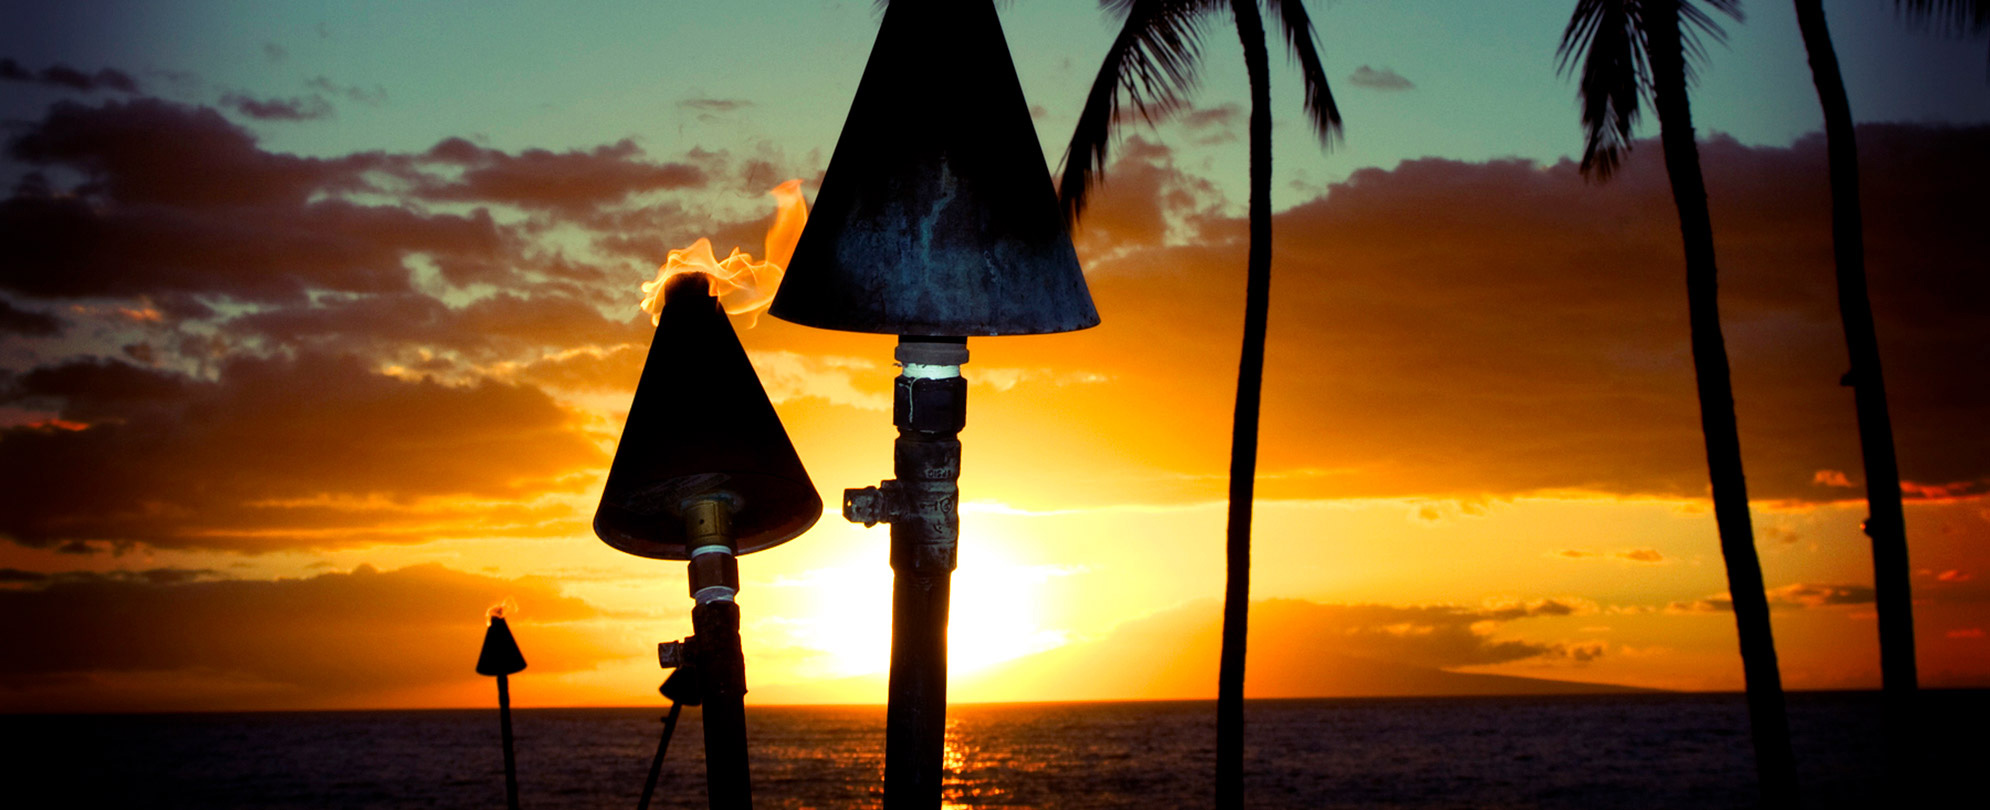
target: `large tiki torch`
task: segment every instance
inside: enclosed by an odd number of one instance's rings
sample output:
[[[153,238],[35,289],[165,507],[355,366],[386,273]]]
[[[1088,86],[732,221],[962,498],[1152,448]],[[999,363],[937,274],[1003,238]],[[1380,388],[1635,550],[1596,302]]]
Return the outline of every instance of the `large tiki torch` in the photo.
[[[752,806],[743,700],[746,689],[736,598],[740,585],[736,556],[779,545],[809,529],[821,515],[822,503],[703,273],[672,276],[665,284],[657,328],[594,522],[595,533],[610,546],[641,557],[688,561],[694,636],[664,646],[663,664],[680,668],[663,689],[675,704],[702,705],[709,803],[712,808],[744,808]]]
[[[894,385],[895,481],[845,492],[844,515],[855,523],[889,523],[894,586],[884,802],[887,809],[934,808],[940,804],[945,720],[947,623],[950,577],[957,560],[959,433],[965,423],[967,337],[1055,333],[1092,327],[1099,321],[1063,221],[1005,40],[990,0],[899,2],[888,8],[814,207],[770,312],[781,319],[820,328],[900,335],[895,357],[902,366]]]

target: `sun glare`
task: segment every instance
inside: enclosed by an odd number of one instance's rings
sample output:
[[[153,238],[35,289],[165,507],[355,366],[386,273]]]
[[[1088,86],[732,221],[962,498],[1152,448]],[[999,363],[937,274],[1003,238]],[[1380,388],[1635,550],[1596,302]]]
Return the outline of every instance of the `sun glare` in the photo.
[[[950,609],[948,658],[950,674],[966,674],[1063,644],[1067,634],[1047,627],[1040,609],[1042,591],[1062,570],[1047,566],[1022,565],[1005,556],[999,544],[972,540],[963,544],[966,558],[953,577]],[[837,678],[888,673],[890,652],[892,571],[882,561],[878,563],[818,569],[805,579],[787,581],[785,585],[809,590],[807,617],[781,621],[792,634],[793,644],[817,652],[814,664],[799,671],[802,676]]]

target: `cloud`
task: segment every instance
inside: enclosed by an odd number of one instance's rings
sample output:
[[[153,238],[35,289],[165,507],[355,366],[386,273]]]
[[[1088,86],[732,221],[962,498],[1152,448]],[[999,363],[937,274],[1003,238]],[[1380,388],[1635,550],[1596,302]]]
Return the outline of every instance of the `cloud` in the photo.
[[[30,370],[13,381],[6,402],[51,405],[82,429],[19,427],[0,430],[0,469],[36,471],[0,492],[0,534],[22,545],[44,548],[85,541],[144,542],[158,547],[257,550],[419,541],[441,536],[559,535],[580,529],[570,510],[535,505],[538,496],[575,489],[606,458],[572,415],[537,389],[489,382],[458,386],[383,376],[351,358],[305,354],[292,359],[231,358],[212,381],[113,361],[77,361]]]
[[[1660,564],[1666,561],[1664,555],[1655,549],[1642,548],[1610,552],[1594,552],[1576,549],[1564,549],[1554,552],[1554,556],[1569,559],[1614,559],[1643,564]]]
[[[312,289],[358,292],[394,292],[409,289],[407,260],[419,253],[462,275],[497,274],[504,251],[500,229],[488,213],[430,214],[399,206],[369,206],[324,197],[326,192],[359,186],[359,172],[379,161],[363,156],[334,161],[263,152],[250,134],[210,110],[143,99],[94,107],[60,102],[45,119],[9,143],[10,156],[26,164],[71,170],[91,179],[70,192],[23,190],[0,203],[0,251],[17,259],[0,286],[21,295],[44,298],[219,295],[246,301],[299,301]]]
[[[60,102],[8,144],[9,157],[20,163],[83,179],[72,188],[55,188],[44,175],[32,175],[0,204],[0,250],[18,259],[0,288],[30,298],[156,297],[163,307],[187,307],[196,298],[300,304],[314,291],[391,295],[412,292],[411,276],[422,266],[433,266],[448,284],[504,284],[515,291],[548,282],[575,294],[599,294],[574,284],[599,280],[599,270],[561,255],[534,236],[555,222],[501,224],[489,206],[550,213],[586,227],[601,210],[652,192],[697,189],[705,184],[706,170],[690,163],[650,161],[629,141],[584,150],[503,152],[451,138],[420,154],[363,153],[333,158],[308,158],[264,151],[252,134],[212,110],[142,98],[95,107]],[[627,208],[643,233],[671,223],[671,209]],[[478,207],[437,213],[432,205]]]
[[[277,308],[232,318],[218,324],[223,334],[289,347],[303,347],[325,352],[354,354],[407,364],[439,362],[433,370],[470,374],[489,373],[493,364],[536,361],[547,355],[589,348],[610,351],[625,345],[646,346],[653,331],[630,303],[628,317],[618,321],[604,316],[595,306],[554,292],[540,291],[531,296],[502,292],[455,307],[421,293],[384,294],[320,301],[317,306]]]
[[[1228,103],[1213,107],[1199,107],[1188,110],[1178,115],[1176,119],[1187,135],[1189,142],[1201,146],[1233,142],[1238,138],[1238,125],[1244,121],[1244,110],[1237,104]]]
[[[1201,107],[1190,110],[1180,115],[1178,119],[1182,126],[1193,131],[1213,127],[1232,127],[1243,119],[1243,110],[1238,104],[1226,103],[1213,107]]]
[[[1858,584],[1793,583],[1789,585],[1766,590],[1767,598],[1772,608],[1779,607],[1803,609],[1869,604],[1874,603],[1874,591],[1872,587]],[[1665,610],[1672,613],[1713,613],[1732,612],[1733,604],[1730,596],[1724,593],[1690,601],[1677,601],[1668,604]]]
[[[385,103],[387,98],[385,89],[377,85],[371,88],[365,88],[354,85],[344,85],[336,83],[324,76],[317,76],[305,83],[311,89],[324,93],[342,97],[353,102],[376,107]]]
[[[1846,605],[1872,604],[1875,600],[1875,592],[1872,587],[1858,584],[1823,584],[1795,583],[1790,585],[1768,590],[1770,603],[1805,608],[1813,608]]]
[[[0,58],[0,81],[26,82],[86,92],[104,90],[132,94],[139,93],[138,83],[132,76],[120,70],[104,68],[92,74],[58,63],[36,71],[29,69],[11,58]]]
[[[664,251],[702,234],[753,249],[766,225],[764,200],[732,191],[737,179],[789,164],[770,150],[652,158],[630,141],[566,150],[499,150],[452,137],[423,152],[304,157],[271,151],[218,111],[141,98],[93,106],[62,101],[8,143],[11,160],[43,175],[0,202],[0,251],[17,258],[0,283],[0,322],[43,331],[59,315],[92,357],[128,355],[173,371],[201,368],[200,393],[229,362],[283,363],[349,356],[374,384],[411,386],[428,374],[438,390],[513,390],[545,400],[628,388],[649,336],[628,305]],[[1669,192],[1655,145],[1644,144],[1614,183],[1585,184],[1572,163],[1419,161],[1356,173],[1327,194],[1278,214],[1259,497],[1456,499],[1567,491],[1697,498],[1706,490]],[[974,368],[986,369],[973,428],[977,469],[1030,472],[1005,478],[1003,501],[1032,509],[1221,498],[1247,237],[1232,203],[1156,141],[1130,137],[1075,237],[1105,323],[1075,335],[977,344]],[[1752,493],[1761,500],[1837,500],[1856,494],[1817,479],[1817,471],[1859,469],[1833,300],[1820,140],[1772,150],[1714,138],[1705,146],[1723,267],[1723,297]],[[1959,429],[1990,417],[1990,380],[1955,369],[1990,364],[1989,280],[1968,271],[1990,240],[1944,211],[1973,210],[1968,168],[1990,160],[1990,130],[1866,126],[1870,261],[1903,467],[1921,497],[1969,497],[1990,480],[1990,436]],[[843,359],[890,356],[874,341],[772,324],[742,335],[788,403],[842,426],[884,389]],[[338,543],[379,531],[405,540],[418,522],[448,532],[432,491],[417,486],[406,504],[370,489],[270,495],[287,517],[222,508],[213,531],[280,530],[299,543],[307,516],[323,514]],[[550,515],[520,513],[505,531],[542,531]],[[77,443],[76,436],[31,433],[21,442]]]
[[[603,616],[594,606],[561,594],[556,583],[540,578],[498,579],[427,564],[382,573],[369,566],[307,578],[266,581],[211,578],[211,572],[160,569],[138,573],[45,575],[24,587],[0,588],[0,613],[39,619],[0,624],[0,643],[11,652],[0,659],[0,705],[6,710],[157,710],[188,706],[240,709],[376,706],[401,689],[477,681],[472,672],[488,606],[510,596],[523,608],[512,625],[532,670],[539,674],[584,670],[613,655],[581,624]],[[93,688],[108,678],[124,679],[131,692]]]
[[[84,553],[134,544],[252,550],[423,541],[440,537],[546,535],[584,530],[579,516],[558,498],[588,483],[602,457],[591,425],[536,386],[594,393],[631,386],[651,332],[633,309],[636,282],[649,277],[658,249],[627,280],[611,279],[590,235],[672,233],[685,214],[673,203],[631,202],[652,192],[702,189],[707,166],[726,171],[725,154],[696,152],[685,162],[652,162],[630,141],[584,149],[502,151],[450,138],[423,152],[310,158],[264,150],[253,134],[211,109],[140,98],[97,105],[59,102],[7,142],[7,157],[31,170],[0,207],[0,250],[16,258],[0,285],[0,330],[51,337],[69,323],[74,355],[6,369],[4,399],[46,413],[0,434],[0,465],[47,472],[30,491],[14,488],[0,533],[19,544]],[[120,354],[146,366],[102,359]]]
[[[480,147],[458,137],[439,142],[419,159],[424,163],[449,165],[461,171],[453,181],[419,177],[415,193],[422,198],[434,200],[504,203],[526,207],[579,211],[621,201],[637,193],[703,187],[709,180],[704,170],[688,163],[652,163],[643,159],[641,150],[630,139],[588,150],[554,151],[530,148],[516,154]]]
[[[1348,77],[1348,81],[1356,86],[1382,91],[1404,91],[1414,89],[1416,85],[1387,66],[1377,70],[1367,65],[1361,65]]]
[[[1569,605],[1555,601],[1477,609],[1449,606],[1341,605],[1295,600],[1269,600],[1252,603],[1245,692],[1255,697],[1470,694],[1507,694],[1579,690],[1589,685],[1452,673],[1445,669],[1529,660],[1578,667],[1605,654],[1600,642],[1538,642],[1493,636],[1497,624],[1535,615],[1562,616]],[[1002,696],[1028,694],[1031,689],[1055,683],[1057,695],[1074,698],[1136,695],[1145,698],[1205,698],[1214,692],[1213,674],[1220,633],[1220,609],[1214,602],[1197,602],[1126,623],[1101,640],[1073,644],[990,670],[974,688]]]
[[[1209,182],[1189,174],[1174,165],[1172,149],[1136,135],[1118,147],[1119,159],[1101,176],[1107,183],[1094,193],[1073,237],[1082,259],[1090,264],[1111,256],[1123,256],[1134,250],[1161,248],[1197,237],[1202,221],[1216,216],[1213,209],[1217,194]]]
[[[741,99],[690,98],[678,101],[677,107],[709,113],[720,113],[731,112],[754,106],[752,101]]]
[[[1586,184],[1572,162],[1416,160],[1357,172],[1324,195],[1276,215],[1260,498],[1408,497],[1579,491],[1631,496],[1705,497],[1706,477],[1683,298],[1676,220],[1657,145],[1646,142],[1613,183]],[[1017,351],[1003,365],[1075,364],[1116,381],[1094,390],[1032,391],[1034,413],[1088,416],[1093,433],[1061,448],[1112,463],[1114,447],[1145,447],[1144,470],[1121,468],[1123,486],[1155,501],[1218,497],[1228,447],[1229,399],[1214,392],[1233,386],[1247,240],[1212,189],[1179,183],[1169,150],[1151,144],[1129,149],[1101,187],[1099,225],[1084,221],[1077,237],[1103,325],[1057,340],[1056,359]],[[1816,471],[1858,469],[1858,436],[1844,371],[1829,246],[1829,211],[1822,140],[1811,136],[1787,148],[1749,147],[1718,137],[1703,145],[1722,270],[1722,304],[1752,496],[1763,500],[1834,501],[1849,493],[1815,479]],[[1865,164],[1868,262],[1904,476],[1952,495],[1974,493],[1990,475],[1990,434],[1963,428],[1990,420],[1990,377],[1958,370],[1990,366],[1990,277],[1970,271],[1990,249],[1990,234],[1952,216],[1980,205],[1967,177],[1990,173],[1990,130],[1868,126],[1860,131]],[[1111,493],[1089,469],[1088,484],[1042,474],[1036,495],[1067,506],[1075,493]],[[1170,401],[1165,416],[1134,404]],[[1196,238],[1169,239],[1186,224]]]
[[[253,119],[264,121],[305,121],[332,117],[334,113],[331,104],[322,96],[258,99],[238,94],[228,94],[222,98],[221,104]]]
[[[1733,605],[1731,597],[1724,593],[1695,600],[1685,601],[1675,601],[1668,604],[1664,610],[1669,613],[1728,613],[1733,611]]]
[[[52,336],[60,333],[67,324],[63,319],[50,313],[35,310],[23,309],[4,298],[0,298],[0,333],[12,334],[27,337],[37,337]]]

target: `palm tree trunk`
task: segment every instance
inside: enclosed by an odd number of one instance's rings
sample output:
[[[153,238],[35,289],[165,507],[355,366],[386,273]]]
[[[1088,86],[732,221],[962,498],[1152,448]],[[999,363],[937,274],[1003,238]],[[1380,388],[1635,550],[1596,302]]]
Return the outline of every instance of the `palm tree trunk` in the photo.
[[[1841,315],[1852,367],[1844,382],[1854,388],[1870,513],[1864,529],[1873,540],[1875,576],[1880,624],[1882,679],[1888,697],[1911,696],[1917,689],[1907,548],[1899,476],[1864,266],[1863,235],[1855,130],[1847,96],[1820,0],[1796,0],[1798,17],[1824,114],[1832,198],[1833,245]]]
[[[1898,468],[1865,273],[1858,161],[1854,123],[1821,0],[1795,0],[1796,12],[1823,112],[1832,200],[1832,230],[1839,305],[1850,361],[1850,371],[1842,380],[1854,390],[1869,513],[1863,529],[1871,537],[1889,759],[1896,770],[1908,763],[1914,700],[1918,691],[1907,543]]]
[[[1232,6],[1244,52],[1251,92],[1249,234],[1245,319],[1234,415],[1226,548],[1227,565],[1218,689],[1217,720],[1216,807],[1226,810],[1243,807],[1243,760],[1244,738],[1243,693],[1248,622],[1251,528],[1269,294],[1271,239],[1270,207],[1271,147],[1268,55],[1257,0],[1233,0]]]
[[[1654,78],[1654,105],[1660,118],[1662,147],[1681,228],[1686,263],[1691,343],[1714,509],[1740,643],[1762,805],[1771,808],[1796,808],[1798,795],[1785,708],[1759,559],[1755,548],[1735,416],[1729,366],[1718,312],[1718,283],[1709,206],[1691,119],[1677,2],[1648,3],[1649,59]]]

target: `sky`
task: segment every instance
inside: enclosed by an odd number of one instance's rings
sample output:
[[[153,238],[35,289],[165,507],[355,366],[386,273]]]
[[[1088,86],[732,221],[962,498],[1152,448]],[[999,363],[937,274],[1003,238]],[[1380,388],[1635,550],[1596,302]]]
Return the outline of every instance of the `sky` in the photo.
[[[738,2],[719,4],[74,3],[8,9],[0,34],[0,596],[0,712],[485,706],[491,686],[472,672],[487,608],[506,599],[529,667],[511,686],[521,707],[655,703],[655,643],[690,633],[684,566],[617,553],[588,527],[652,333],[636,302],[668,252],[702,238],[758,254],[775,209],[769,190],[793,177],[813,200],[878,26],[870,2]],[[1646,139],[1607,185],[1583,180],[1574,86],[1555,69],[1570,2],[1315,1],[1310,7],[1347,136],[1324,150],[1301,120],[1296,71],[1274,59],[1274,250],[1247,693],[1258,697],[1535,691],[1590,684],[1685,690],[1739,690],[1742,678],[1699,442],[1676,222],[1657,145]],[[1075,240],[1103,324],[1077,334],[971,340],[950,693],[958,702],[1213,697],[1230,416],[1242,306],[1246,93],[1234,31],[1219,19],[1204,31],[1200,89],[1173,120],[1127,125]],[[1784,682],[1793,689],[1876,688],[1879,674],[1859,457],[1832,281],[1820,117],[1789,7],[1755,2],[1700,65],[1693,107],[1709,185],[1743,447]],[[1906,492],[1921,677],[1925,686],[1990,687],[1990,382],[1990,300],[1981,185],[1990,172],[1990,45],[1915,31],[1881,2],[1826,2],[1860,129],[1869,266]],[[890,631],[886,534],[830,514],[799,539],[739,560],[751,703],[881,702]],[[736,316],[734,326],[825,502],[891,475],[891,339]],[[1090,4],[1016,0],[999,11],[1048,169],[1059,167],[1076,112],[1116,26]]]

